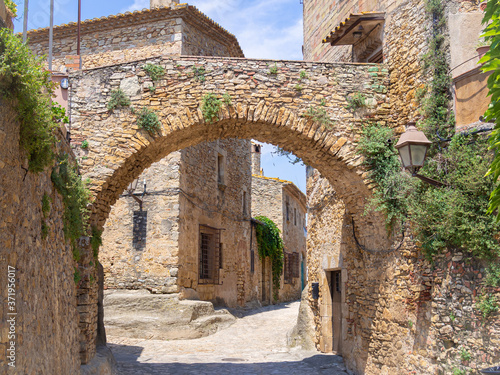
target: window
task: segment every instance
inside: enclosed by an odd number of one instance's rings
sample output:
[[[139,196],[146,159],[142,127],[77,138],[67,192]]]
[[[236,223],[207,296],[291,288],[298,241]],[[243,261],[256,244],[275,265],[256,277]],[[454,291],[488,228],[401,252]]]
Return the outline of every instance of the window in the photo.
[[[199,250],[199,284],[218,284],[219,280],[219,269],[222,263],[221,258],[220,230],[218,229],[203,225],[200,225]]]
[[[250,252],[250,269],[251,273],[254,273],[255,271],[255,252],[253,248],[252,248]]]
[[[296,208],[294,208],[294,225],[297,225],[297,215]]]
[[[300,273],[300,257],[299,253],[290,253],[284,252],[284,279],[285,283],[292,283],[294,278],[298,278]]]
[[[289,210],[290,212],[289,205],[289,199],[287,195],[286,198],[286,220],[289,221],[290,219]]]
[[[243,191],[243,198],[242,207],[243,215],[245,218],[248,214],[247,201],[247,192],[245,191]]]
[[[133,248],[138,251],[144,250],[146,246],[147,228],[147,211],[133,211]]]
[[[219,269],[223,269],[223,245],[221,242],[219,245]]]
[[[217,159],[217,177],[218,185],[225,185],[225,156],[219,153]]]

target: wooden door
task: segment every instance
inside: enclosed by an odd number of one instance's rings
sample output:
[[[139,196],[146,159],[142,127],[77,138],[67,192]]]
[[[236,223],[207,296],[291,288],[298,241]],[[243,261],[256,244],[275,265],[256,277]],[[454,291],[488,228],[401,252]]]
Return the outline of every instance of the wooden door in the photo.
[[[342,334],[341,336],[342,329],[341,322],[342,324],[341,295],[342,291],[341,274],[341,270],[337,271],[333,271],[331,274],[331,282],[332,304],[332,315],[333,351],[341,354]]]

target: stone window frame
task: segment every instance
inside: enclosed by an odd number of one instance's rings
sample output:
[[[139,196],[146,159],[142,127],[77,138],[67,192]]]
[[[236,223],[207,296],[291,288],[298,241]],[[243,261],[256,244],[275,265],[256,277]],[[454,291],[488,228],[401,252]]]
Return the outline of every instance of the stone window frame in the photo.
[[[226,170],[227,160],[227,151],[222,149],[218,144],[216,150],[217,153],[216,164],[215,179],[216,177],[217,186],[219,190],[225,190],[226,186],[227,176]]]
[[[207,225],[199,224],[199,237],[198,252],[199,256],[198,273],[198,284],[210,284],[217,285],[219,284],[219,280],[221,241],[221,233],[222,229],[211,227]]]

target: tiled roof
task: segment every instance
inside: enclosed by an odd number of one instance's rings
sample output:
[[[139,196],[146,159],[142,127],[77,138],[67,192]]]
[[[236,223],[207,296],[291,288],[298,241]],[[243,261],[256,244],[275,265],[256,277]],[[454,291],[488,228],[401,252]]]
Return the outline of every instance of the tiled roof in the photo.
[[[173,3],[171,7],[161,7],[150,9],[145,9],[132,12],[119,13],[119,14],[85,20],[81,22],[81,33],[84,34],[88,32],[101,31],[108,29],[114,29],[118,27],[126,27],[150,21],[160,20],[166,17],[191,16],[194,21],[208,28],[216,29],[223,34],[226,34],[228,39],[232,39],[243,57],[242,52],[236,37],[210,18],[205,15],[194,6],[186,4],[177,4]],[[66,35],[75,35],[77,27],[77,22],[71,22],[63,25],[54,26],[54,37],[63,37]],[[28,37],[32,43],[40,39],[48,38],[49,28],[47,27],[28,31]]]
[[[349,39],[350,33],[352,31],[356,31],[355,27],[364,23],[377,21],[384,20],[385,16],[385,12],[364,12],[360,13],[351,14],[333,30],[330,33],[326,38],[321,41],[324,43],[329,43],[332,45],[339,45],[352,44],[351,40],[345,42],[341,42],[341,39],[345,38]]]

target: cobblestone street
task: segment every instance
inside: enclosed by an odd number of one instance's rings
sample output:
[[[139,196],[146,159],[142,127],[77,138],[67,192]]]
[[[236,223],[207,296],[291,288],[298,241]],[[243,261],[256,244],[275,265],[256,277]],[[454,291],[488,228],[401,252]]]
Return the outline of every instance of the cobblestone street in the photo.
[[[235,324],[213,335],[199,339],[168,341],[135,339],[115,337],[108,337],[108,343],[118,363],[118,374],[123,375],[162,374],[241,374],[285,374],[289,375],[300,374],[326,374],[333,375],[347,374],[341,357],[293,348],[288,348],[286,344],[286,334],[295,325],[300,302],[287,303],[244,312]]]

